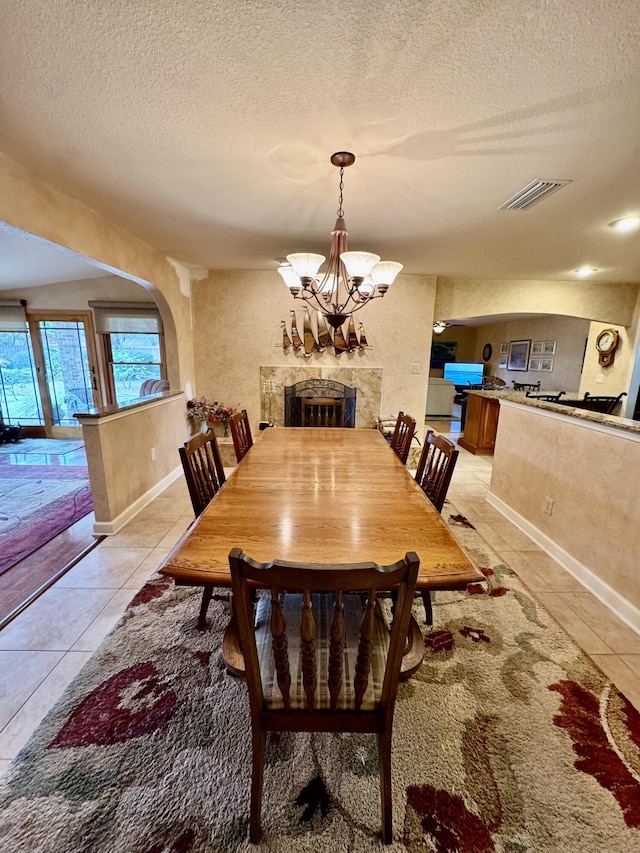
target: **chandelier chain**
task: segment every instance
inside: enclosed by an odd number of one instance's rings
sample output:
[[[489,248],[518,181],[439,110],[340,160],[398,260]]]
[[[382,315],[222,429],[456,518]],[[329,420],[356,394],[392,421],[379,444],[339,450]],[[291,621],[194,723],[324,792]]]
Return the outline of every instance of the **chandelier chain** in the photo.
[[[340,168],[339,197],[339,206],[337,212],[337,216],[340,218],[344,216],[343,203],[343,195],[344,183],[343,178],[344,172],[344,168],[342,165]]]

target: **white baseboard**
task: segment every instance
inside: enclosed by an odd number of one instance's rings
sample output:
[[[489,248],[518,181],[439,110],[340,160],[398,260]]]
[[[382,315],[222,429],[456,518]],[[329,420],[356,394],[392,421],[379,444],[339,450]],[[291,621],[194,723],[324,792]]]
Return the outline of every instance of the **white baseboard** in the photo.
[[[107,536],[116,534],[143,509],[153,500],[157,497],[170,485],[182,475],[182,466],[178,466],[150,489],[132,503],[129,507],[110,522],[95,522],[93,526],[93,536]]]
[[[571,556],[568,552],[490,491],[487,495],[487,501],[555,560],[622,621],[640,635],[640,610],[583,564]]]

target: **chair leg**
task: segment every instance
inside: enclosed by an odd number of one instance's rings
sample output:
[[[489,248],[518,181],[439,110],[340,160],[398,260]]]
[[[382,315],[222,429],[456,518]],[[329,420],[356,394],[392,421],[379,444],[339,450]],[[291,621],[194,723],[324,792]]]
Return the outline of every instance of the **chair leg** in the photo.
[[[214,588],[213,584],[205,584],[204,586],[201,606],[197,626],[199,630],[206,630],[207,624],[206,616],[208,607],[212,597]]]
[[[433,625],[433,614],[432,609],[431,596],[429,590],[422,590],[421,594],[423,601],[425,612],[425,620],[426,624],[430,626]]]
[[[262,731],[257,731],[252,725],[252,770],[251,793],[250,820],[250,839],[251,843],[258,843],[261,835],[261,810],[265,745],[266,734]]]
[[[391,741],[392,733],[390,727],[386,730],[379,733],[378,738],[381,796],[382,826],[382,836],[384,844],[390,844],[392,841],[392,804],[391,781]]]

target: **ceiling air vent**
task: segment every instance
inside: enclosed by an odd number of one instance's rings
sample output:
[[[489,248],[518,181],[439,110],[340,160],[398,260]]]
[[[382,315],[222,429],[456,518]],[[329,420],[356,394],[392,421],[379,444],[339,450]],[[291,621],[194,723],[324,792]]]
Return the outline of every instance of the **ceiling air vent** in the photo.
[[[498,208],[500,210],[504,209],[509,210],[525,210],[541,201],[553,193],[571,182],[570,180],[534,180]]]

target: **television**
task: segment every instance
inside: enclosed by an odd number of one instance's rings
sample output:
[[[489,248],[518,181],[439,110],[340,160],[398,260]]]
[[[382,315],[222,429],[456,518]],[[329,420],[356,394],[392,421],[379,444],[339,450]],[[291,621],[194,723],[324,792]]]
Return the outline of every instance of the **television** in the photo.
[[[470,363],[455,362],[444,364],[444,378],[452,381],[458,390],[462,390],[472,384],[482,384],[484,364],[480,363]]]

